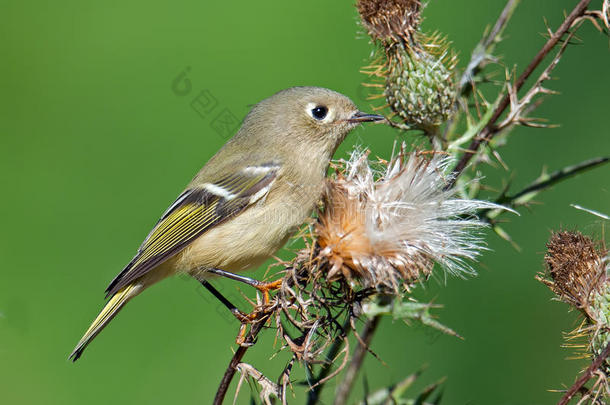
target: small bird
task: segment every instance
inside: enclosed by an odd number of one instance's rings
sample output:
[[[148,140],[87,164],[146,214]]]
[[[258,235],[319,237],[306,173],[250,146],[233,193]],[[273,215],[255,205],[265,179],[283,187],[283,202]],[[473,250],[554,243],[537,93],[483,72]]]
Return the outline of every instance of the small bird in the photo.
[[[350,131],[362,122],[383,121],[384,116],[362,113],[348,97],[327,89],[315,87],[294,87],[279,92],[255,105],[247,115],[237,133],[212,157],[187,186],[185,190],[165,212],[139,248],[134,258],[112,281],[106,290],[108,301],[68,358],[76,361],[87,346],[121,309],[131,299],[153,284],[171,275],[185,272],[197,279],[238,316],[238,311],[206,281],[212,276],[219,275],[250,283],[266,292],[264,284],[233,273],[257,267],[276,252],[308,217],[322,193],[328,166],[336,149]]]

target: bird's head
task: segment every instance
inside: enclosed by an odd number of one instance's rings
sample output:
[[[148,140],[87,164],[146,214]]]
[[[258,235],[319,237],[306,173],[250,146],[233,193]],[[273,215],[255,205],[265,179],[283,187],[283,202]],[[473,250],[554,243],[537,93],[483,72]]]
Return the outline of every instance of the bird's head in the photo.
[[[359,124],[365,122],[372,122],[386,120],[382,115],[362,113],[349,98],[332,90],[316,87],[294,87],[279,92],[257,104],[252,110],[244,122],[244,126],[254,126],[259,131],[269,132],[276,142],[292,145],[300,144],[328,150],[331,155],[349,132]]]

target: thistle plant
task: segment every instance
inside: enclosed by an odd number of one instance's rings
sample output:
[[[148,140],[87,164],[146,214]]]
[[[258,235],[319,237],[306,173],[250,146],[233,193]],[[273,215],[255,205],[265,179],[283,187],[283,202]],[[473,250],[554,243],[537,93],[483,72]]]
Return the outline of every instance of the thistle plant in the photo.
[[[251,323],[241,346],[237,348],[218,389],[215,404],[221,404],[236,371],[240,372],[239,390],[247,379],[257,386],[261,403],[288,402],[292,385],[298,379],[292,374],[295,364],[303,365],[309,405],[321,403],[321,392],[332,378],[341,379],[334,394],[334,405],[345,405],[364,359],[369,352],[379,324],[385,316],[403,320],[408,324],[419,323],[456,337],[460,335],[431,315],[438,306],[413,299],[412,291],[432,279],[442,280],[448,276],[475,277],[476,260],[487,249],[481,231],[487,226],[518,249],[518,245],[500,225],[503,216],[529,206],[541,192],[573,176],[605,164],[609,157],[596,158],[541,174],[522,190],[510,190],[510,182],[490,199],[481,198],[481,190],[490,189],[479,172],[483,164],[505,165],[499,152],[515,126],[549,127],[531,115],[547,96],[555,93],[545,86],[581,26],[589,21],[601,31],[610,29],[610,0],[601,0],[598,9],[588,9],[592,0],[580,0],[558,28],[549,31],[546,43],[518,76],[501,63],[494,51],[520,0],[508,0],[497,21],[487,30],[464,67],[460,68],[447,40],[436,34],[425,34],[420,27],[425,5],[417,0],[358,0],[355,8],[376,52],[364,72],[367,76],[365,86],[372,90],[371,100],[385,100],[378,108],[396,130],[427,135],[415,148],[403,142],[391,157],[371,159],[366,150],[356,149],[349,159],[335,162],[328,179],[326,193],[315,214],[299,235],[305,245],[290,261],[275,264],[280,268],[281,287],[269,302],[257,298]],[[589,337],[588,354],[595,358],[589,378],[595,374],[600,378],[584,401],[593,403],[607,393],[608,358],[608,257],[583,235],[563,232],[552,236],[547,257],[547,275],[540,277],[560,298],[582,311],[586,318],[578,332]],[[242,359],[265,326],[274,329],[276,336],[273,352],[282,351],[291,354],[280,375],[269,377]],[[418,376],[418,372],[390,387],[380,388],[361,400],[369,404],[440,403],[439,382],[410,398],[407,389]],[[478,87],[489,86],[485,94],[496,91],[492,101],[487,100]],[[492,81],[488,78],[499,71],[504,80]]]
[[[384,85],[378,84],[378,80],[368,84],[372,87],[383,88],[383,95],[394,115],[398,118],[402,128],[421,130],[430,135],[436,134],[438,128],[450,118],[455,109],[457,89],[454,83],[455,69],[458,60],[449,49],[449,44],[439,33],[429,35],[420,31],[421,13],[423,6],[419,0],[359,0],[357,6],[363,25],[380,50],[376,63],[365,68],[365,72],[374,79],[381,79]]]
[[[369,163],[366,153],[354,152],[349,161],[345,162],[334,181],[329,182],[327,196],[316,227],[315,237],[321,249],[320,255],[326,258],[330,266],[326,276],[331,280],[341,276],[348,280],[357,279],[366,287],[379,288],[386,287],[399,294],[401,283],[408,285],[426,278],[431,274],[433,264],[437,263],[452,275],[474,274],[474,270],[468,265],[484,248],[478,229],[487,225],[476,218],[475,213],[483,209],[504,209],[498,205],[484,201],[456,198],[454,190],[445,188],[451,177],[451,159],[447,154],[416,152],[406,153],[407,146],[403,142],[399,154],[389,162]],[[371,166],[382,167],[383,171],[375,170]]]
[[[610,399],[610,359],[608,355],[610,344],[610,257],[605,249],[596,247],[592,239],[578,232],[561,231],[553,233],[547,245],[547,252],[545,256],[546,272],[538,275],[538,279],[549,287],[560,299],[581,312],[584,318],[580,326],[568,336],[571,342],[578,339],[585,340],[583,356],[598,359],[598,364],[586,372],[596,380],[591,387],[583,391],[581,401],[590,400],[595,404],[598,399],[607,403]]]
[[[314,394],[319,395],[318,387],[340,372],[347,363],[350,345],[346,338],[350,331],[357,334],[355,323],[360,318],[378,319],[389,314],[399,318],[415,320],[446,333],[457,334],[433,319],[430,313],[431,305],[411,301],[403,302],[410,290],[430,276],[436,263],[441,271],[456,275],[474,274],[469,264],[485,249],[480,231],[488,224],[477,219],[474,213],[484,209],[504,209],[491,202],[459,198],[452,189],[445,189],[451,178],[451,158],[445,154],[422,152],[407,152],[403,143],[398,154],[387,161],[370,161],[365,151],[355,151],[349,160],[336,162],[333,175],[328,179],[325,199],[321,205],[314,225],[305,239],[307,245],[285,269],[281,288],[269,304],[259,306],[261,317],[253,329],[270,319],[273,323],[283,349],[291,352],[294,361],[304,362],[313,370],[315,364],[324,364],[329,356],[325,352],[338,342],[344,343],[343,359],[331,373],[325,375],[326,365],[310,380]],[[242,363],[240,371],[263,383],[262,392],[282,397],[287,386],[276,385],[257,377],[258,370]],[[336,398],[347,398],[339,393]]]

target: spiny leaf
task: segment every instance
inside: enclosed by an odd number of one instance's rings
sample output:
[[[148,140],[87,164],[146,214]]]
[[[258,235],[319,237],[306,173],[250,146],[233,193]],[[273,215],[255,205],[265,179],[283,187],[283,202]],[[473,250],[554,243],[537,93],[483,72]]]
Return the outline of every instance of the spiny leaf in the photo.
[[[436,382],[425,387],[415,398],[409,399],[403,397],[416,380],[421,376],[423,369],[420,369],[402,380],[396,384],[380,389],[369,395],[362,401],[357,404],[360,405],[439,405],[442,397],[442,392],[438,392],[438,394],[432,402],[426,401],[437,389],[444,381],[444,378]]]
[[[404,302],[397,299],[389,303],[383,303],[373,302],[363,305],[363,313],[372,318],[377,315],[392,315],[394,319],[401,319],[407,322],[410,320],[415,320],[425,325],[438,330],[446,334],[462,338],[458,333],[434,319],[430,312],[430,308],[439,307],[430,303],[408,302]]]

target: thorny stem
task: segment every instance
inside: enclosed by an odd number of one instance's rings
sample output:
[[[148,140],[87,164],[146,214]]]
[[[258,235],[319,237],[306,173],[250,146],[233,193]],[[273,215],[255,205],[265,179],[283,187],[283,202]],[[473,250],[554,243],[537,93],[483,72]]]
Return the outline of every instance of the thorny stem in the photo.
[[[518,4],[522,0],[508,0],[506,5],[491,31],[489,33],[487,37],[482,44],[485,49],[492,45],[496,41],[498,36],[501,35],[508,21],[511,17]]]
[[[349,394],[354,384],[357,374],[360,369],[366,353],[378,326],[381,316],[377,314],[376,316],[366,321],[361,336],[361,341],[354,351],[351,361],[345,373],[345,377],[337,389],[334,405],[343,405],[347,402]]]
[[[583,386],[588,380],[592,378],[596,370],[598,370],[601,365],[610,354],[610,343],[608,343],[605,348],[602,352],[592,363],[585,371],[583,374],[566,393],[558,403],[558,405],[567,405],[571,399]]]
[[[213,403],[213,405],[222,405],[225,396],[232,380],[237,370],[237,366],[241,361],[250,346],[240,346],[234,354],[224,374],[216,393]],[[268,317],[264,317],[264,318],[253,324],[251,328],[247,343],[253,343],[253,342],[258,334],[262,329]]]
[[[458,88],[458,93],[467,96],[476,88],[473,79],[486,63],[493,60],[492,53],[496,43],[500,42],[501,36],[508,23],[514,11],[521,0],[508,0],[505,6],[493,27],[481,40],[476,46],[473,51],[469,62],[460,78]],[[446,126],[442,135],[443,140],[447,140],[447,134],[451,129],[453,118],[450,118]],[[401,124],[389,120],[389,125],[401,129],[408,130],[412,128],[407,127],[400,128]]]
[[[213,405],[222,405],[223,401],[225,397],[231,382],[237,370],[237,368],[248,349],[255,343],[257,335],[262,329],[271,315],[271,313],[267,313],[251,325],[250,331],[245,340],[245,345],[242,345],[237,349],[227,367],[217,390],[213,403]],[[292,285],[293,281],[290,277],[284,281],[288,285]]]
[[[321,368],[317,376],[313,379],[312,384],[316,384],[320,381],[327,377],[330,372],[332,365],[331,361],[336,358],[343,344],[344,340],[337,338],[333,343],[328,351],[326,356],[328,363],[324,363]],[[308,394],[307,405],[315,405],[319,401],[321,392],[325,384],[320,384],[310,390]],[[343,326],[343,331],[347,330],[349,326],[350,319],[348,317]]]
[[[513,207],[525,204],[524,201],[530,200],[528,195],[535,194],[549,188],[560,182],[583,172],[594,168],[610,161],[610,157],[598,157],[570,166],[558,170],[541,179],[539,178],[520,191],[513,195],[507,195],[505,190],[494,202],[498,204]],[[479,212],[479,217],[485,217],[490,220],[489,213],[495,211],[492,209],[484,209]]]
[[[581,0],[566,18],[560,26],[551,36],[534,58],[518,78],[514,85],[515,92],[519,91],[526,81],[547,55],[568,31],[577,19],[585,14],[587,8],[591,0]],[[497,132],[496,129],[496,122],[510,104],[510,92],[507,93],[500,102],[486,126],[481,131],[478,136],[474,139],[454,169],[454,175],[452,180],[448,186],[449,189],[454,185],[457,179],[481,146],[489,142]]]
[[[497,203],[500,204],[517,200],[522,197],[528,194],[540,191],[549,187],[560,181],[581,173],[584,171],[589,170],[602,164],[607,163],[610,159],[609,157],[601,157],[588,160],[572,166],[566,167],[551,174],[545,180],[538,180],[516,194],[512,196],[506,196],[498,200]]]
[[[482,67],[482,64],[488,59],[489,53],[499,38],[511,17],[520,0],[508,0],[501,14],[491,30],[481,41],[474,50],[470,61],[460,79],[459,87],[461,93],[470,89],[473,87],[467,87],[471,82],[473,77],[479,72]]]

